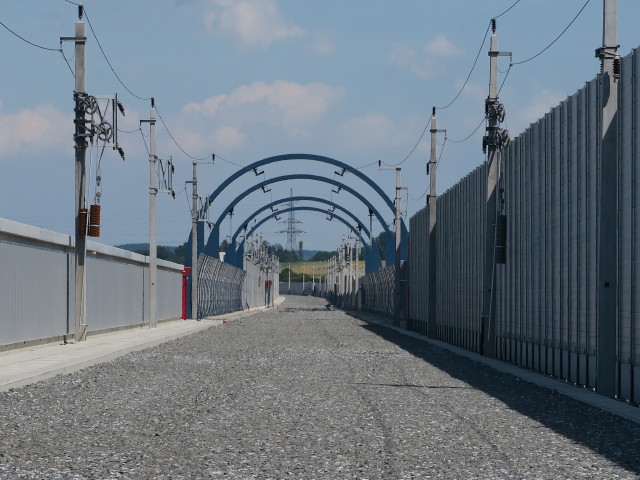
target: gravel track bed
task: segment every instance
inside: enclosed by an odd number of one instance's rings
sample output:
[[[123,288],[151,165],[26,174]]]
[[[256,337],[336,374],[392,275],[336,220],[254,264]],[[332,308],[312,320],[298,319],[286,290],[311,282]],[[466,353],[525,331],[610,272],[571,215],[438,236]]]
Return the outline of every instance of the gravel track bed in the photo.
[[[0,394],[0,479],[205,479],[209,478],[270,479],[391,479],[432,478],[465,479],[488,478],[539,479],[586,478],[621,479],[640,478],[640,428],[635,424],[382,327],[369,325],[338,311],[326,310],[324,300],[307,297],[291,297],[278,309],[248,317],[109,362]]]

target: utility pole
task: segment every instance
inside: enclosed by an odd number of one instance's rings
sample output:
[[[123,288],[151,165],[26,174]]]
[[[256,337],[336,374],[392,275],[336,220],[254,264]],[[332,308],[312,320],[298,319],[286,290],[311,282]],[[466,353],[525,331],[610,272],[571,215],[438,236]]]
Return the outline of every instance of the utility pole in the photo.
[[[483,291],[483,308],[481,320],[481,330],[480,353],[491,358],[496,357],[496,349],[495,336],[496,332],[495,311],[496,298],[495,294],[496,236],[497,208],[497,186],[500,173],[499,166],[501,149],[508,144],[508,132],[500,128],[500,124],[504,119],[504,107],[498,100],[497,76],[498,72],[498,56],[510,56],[511,52],[498,52],[498,39],[496,33],[496,23],[494,18],[491,21],[493,33],[491,37],[490,50],[488,54],[490,58],[490,83],[489,94],[485,104],[485,110],[488,120],[486,135],[483,139],[483,149],[488,147],[488,154],[487,161],[488,165],[486,203],[485,260]]]
[[[193,161],[192,196],[192,253],[191,262],[192,266],[191,275],[192,279],[191,286],[191,296],[192,318],[198,321],[198,263],[197,259],[198,239],[197,231],[198,215],[198,203],[197,180],[197,165],[196,161]]]
[[[82,20],[83,12],[83,7],[79,6],[79,19],[75,24],[75,90],[74,94],[75,104],[75,204],[74,212],[76,221],[75,250],[76,263],[75,268],[75,341],[82,341],[86,339],[86,274],[85,270],[86,256],[87,211],[86,194],[86,160],[87,138],[88,133],[86,127],[86,91],[85,60],[86,26]]]
[[[595,51],[601,62],[601,74],[599,78],[600,96],[603,100],[600,163],[600,179],[598,197],[599,228],[598,233],[598,303],[597,330],[597,374],[596,389],[598,393],[613,398],[617,393],[617,354],[616,347],[617,311],[618,223],[617,219],[618,199],[618,156],[617,152],[618,130],[617,125],[618,79],[620,71],[620,61],[617,51],[617,0],[603,0],[603,46]]]
[[[444,132],[447,130],[437,129],[436,112],[436,108],[433,106],[431,122],[431,146],[430,159],[427,169],[427,173],[430,177],[430,193],[426,200],[429,207],[428,256],[428,309],[427,316],[428,320],[427,333],[430,338],[437,338],[437,332],[436,315],[437,309],[436,295],[437,289],[437,271],[436,267],[437,255],[437,240],[436,236],[437,216],[436,202],[437,194],[436,176],[437,172],[436,148],[437,144],[437,133]]]
[[[395,208],[395,271],[394,294],[394,318],[397,322],[401,320],[401,300],[402,296],[400,280],[401,258],[401,220],[401,196],[400,198],[401,190],[400,177],[401,171],[401,167],[396,167],[396,185]]]
[[[348,239],[347,251],[348,259],[348,276],[349,280],[348,285],[348,292],[350,295],[353,291],[353,272],[352,255],[352,251],[351,234],[349,234]]]
[[[150,198],[149,209],[149,327],[153,328],[157,327],[157,212],[157,196],[158,190],[156,186],[156,128],[155,105],[154,99],[152,97],[151,104],[150,116],[149,120],[141,120],[140,123],[149,123],[150,135],[149,158],[149,194]]]
[[[356,310],[360,310],[361,305],[360,304],[359,276],[359,265],[360,247],[359,238],[356,238],[356,251],[355,274],[355,280],[356,302]],[[362,229],[358,226],[359,231]]]

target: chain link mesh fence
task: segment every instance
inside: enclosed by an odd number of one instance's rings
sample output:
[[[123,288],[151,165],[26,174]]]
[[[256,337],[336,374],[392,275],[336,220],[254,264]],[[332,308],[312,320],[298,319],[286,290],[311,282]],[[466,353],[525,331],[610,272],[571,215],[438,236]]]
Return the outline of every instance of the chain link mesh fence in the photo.
[[[198,313],[201,318],[220,315],[241,310],[243,309],[243,286],[246,272],[243,270],[204,254],[200,254],[198,258]]]
[[[394,313],[394,295],[395,273],[395,266],[390,266],[360,278],[361,300],[362,309],[382,313],[391,317]]]

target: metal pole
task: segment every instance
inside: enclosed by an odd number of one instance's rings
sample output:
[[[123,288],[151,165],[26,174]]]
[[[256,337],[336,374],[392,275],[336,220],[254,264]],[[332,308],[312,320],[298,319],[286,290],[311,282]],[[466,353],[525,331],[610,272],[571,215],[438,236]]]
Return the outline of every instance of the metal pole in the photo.
[[[347,249],[348,263],[348,277],[349,281],[347,287],[348,293],[351,294],[352,292],[353,269],[352,260],[352,252],[351,237],[349,234],[348,241]]]
[[[86,30],[85,23],[81,19],[75,23],[75,156],[75,217],[76,221],[75,250],[76,261],[75,270],[75,341],[82,341],[86,339],[86,274],[85,270],[86,258],[86,215],[82,218],[80,214],[81,209],[86,209],[86,151],[87,147],[85,105],[82,98],[86,93],[85,66],[85,54]]]
[[[498,40],[495,30],[495,20],[492,20],[493,32],[491,39],[489,55],[490,59],[490,76],[489,95],[486,101],[486,108],[488,123],[486,130],[485,143],[488,148],[487,165],[488,163],[486,202],[485,251],[485,262],[483,284],[483,308],[481,320],[481,326],[480,353],[491,358],[496,357],[495,326],[495,306],[496,302],[495,289],[495,272],[496,260],[495,256],[497,205],[496,190],[499,173],[499,157],[502,146],[499,139],[499,135],[503,132],[500,128],[500,113],[502,106],[498,101],[497,77],[498,73],[498,57],[511,55],[511,52],[498,52]]]
[[[198,239],[197,230],[198,214],[197,207],[198,209],[197,176],[197,164],[194,160],[193,165],[192,194],[192,266],[191,275],[192,279],[191,286],[191,294],[192,318],[198,320],[198,264],[197,257]]]
[[[437,240],[436,236],[437,216],[436,201],[437,203],[437,154],[436,150],[437,144],[437,133],[447,131],[437,129],[436,110],[434,106],[432,113],[431,124],[431,149],[429,162],[427,172],[430,177],[430,193],[426,200],[429,208],[428,243],[428,307],[427,318],[428,322],[427,331],[428,336],[436,339],[437,333],[436,315],[437,311],[436,295],[437,289],[437,272],[436,268],[437,256]]]
[[[150,197],[149,214],[149,325],[151,329],[157,327],[157,320],[156,316],[157,310],[157,223],[156,208],[157,192],[155,175],[156,169],[156,142],[155,119],[155,104],[152,98],[151,105],[149,125],[150,131],[150,145],[149,160],[150,174],[149,193]]]
[[[618,139],[617,116],[619,58],[617,52],[617,0],[603,0],[603,45],[596,53],[602,63],[602,73],[599,78],[601,97],[603,101],[600,162],[600,179],[598,197],[599,222],[598,237],[598,295],[597,338],[597,374],[596,389],[598,393],[613,398],[617,393],[617,353],[616,349],[617,327],[617,309],[618,225],[617,217],[618,203],[618,160],[617,145]]]
[[[395,208],[395,271],[394,294],[394,319],[397,321],[401,320],[401,292],[400,283],[401,253],[400,249],[401,243],[401,221],[400,200],[401,189],[400,180],[401,168],[396,166],[396,185]]]
[[[359,240],[360,239],[356,238],[356,250],[355,273],[355,281],[356,303],[356,309],[360,311],[360,302],[359,279],[359,267],[360,245]]]

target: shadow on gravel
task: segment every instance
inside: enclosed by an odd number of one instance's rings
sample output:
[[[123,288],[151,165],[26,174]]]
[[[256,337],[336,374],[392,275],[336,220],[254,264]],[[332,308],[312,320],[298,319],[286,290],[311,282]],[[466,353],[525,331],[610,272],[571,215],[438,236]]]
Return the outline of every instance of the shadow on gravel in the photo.
[[[567,438],[584,445],[607,459],[640,476],[640,426],[616,416],[546,389],[534,385],[510,375],[494,370],[487,366],[421,341],[401,334],[389,328],[373,324],[365,324],[363,328],[400,347],[412,355],[425,361],[474,388],[482,391],[506,404],[509,408],[529,417]],[[416,388],[445,388],[436,386],[416,386]],[[534,434],[533,430],[524,433]],[[397,385],[409,387],[414,385]]]

